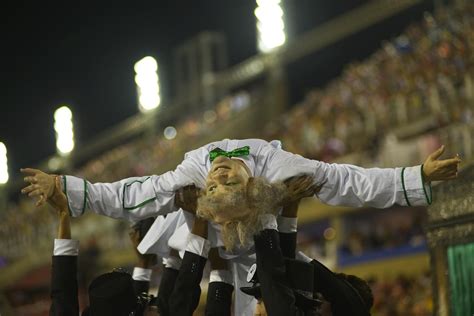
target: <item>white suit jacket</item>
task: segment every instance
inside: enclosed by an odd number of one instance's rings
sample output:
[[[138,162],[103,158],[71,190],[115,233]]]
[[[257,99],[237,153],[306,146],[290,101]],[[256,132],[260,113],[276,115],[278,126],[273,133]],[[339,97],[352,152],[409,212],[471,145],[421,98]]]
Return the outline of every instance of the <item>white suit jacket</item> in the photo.
[[[346,164],[330,164],[315,160],[311,160],[282,150],[280,141],[268,142],[258,139],[232,140],[227,139],[211,143],[185,154],[185,158],[175,170],[159,175],[129,178],[112,183],[91,183],[86,180],[71,176],[63,176],[63,187],[67,195],[69,208],[72,216],[76,217],[82,215],[87,208],[96,213],[114,218],[122,218],[133,221],[152,216],[164,215],[177,210],[174,204],[174,192],[181,187],[192,184],[204,189],[207,175],[210,168],[209,152],[216,147],[228,151],[245,146],[250,146],[250,156],[240,158],[247,164],[253,175],[263,177],[271,182],[280,181],[296,175],[306,174],[312,176],[316,184],[324,184],[317,196],[325,204],[360,207],[364,205],[379,208],[385,208],[395,204],[404,205],[425,205],[431,201],[429,184],[423,184],[420,166],[401,168],[372,168],[368,169]]]

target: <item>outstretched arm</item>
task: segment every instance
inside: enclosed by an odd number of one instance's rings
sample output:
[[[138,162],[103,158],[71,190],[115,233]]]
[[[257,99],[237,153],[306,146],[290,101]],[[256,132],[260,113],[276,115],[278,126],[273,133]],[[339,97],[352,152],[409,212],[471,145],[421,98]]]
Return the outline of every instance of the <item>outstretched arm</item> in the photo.
[[[134,289],[137,296],[144,294],[142,293],[148,294],[150,281],[152,273],[152,268],[157,262],[157,256],[154,254],[142,254],[136,249],[141,241],[150,228],[154,221],[154,218],[148,218],[140,221],[131,227],[129,234],[130,239],[137,261],[136,265],[133,271]]]
[[[278,149],[271,149],[269,153],[269,165],[267,177],[276,180],[286,179],[301,174],[307,174],[311,176],[315,184],[321,185],[321,189],[315,195],[326,204],[358,207],[363,205],[380,208],[384,208],[396,204],[410,206],[431,204],[431,191],[430,182],[448,180],[456,178],[458,166],[461,161],[458,157],[442,160],[438,160],[445,150],[443,146],[427,158],[423,165],[404,168],[371,168],[367,169],[347,164],[331,164],[309,159]]]
[[[205,315],[208,316],[222,316],[231,315],[232,296],[234,288],[233,285],[233,277],[227,261],[219,256],[218,248],[212,248],[209,254],[209,258],[211,269],[206,302]]]
[[[288,287],[286,279],[286,266],[280,244],[277,228],[277,224],[275,215],[267,214],[260,217],[264,229],[254,236],[257,266],[257,273],[259,281],[261,285],[261,291],[262,297],[266,310],[269,315],[304,315],[303,311],[296,306],[296,298],[292,290]]]
[[[203,185],[205,175],[202,169],[204,167],[192,156],[188,156],[174,171],[170,171],[160,175],[130,178],[111,183],[92,183],[86,180],[72,176],[61,176],[61,187],[67,198],[70,215],[74,217],[81,216],[87,208],[95,213],[114,218],[122,218],[128,220],[138,220],[152,216],[163,215],[176,210],[174,203],[175,191],[182,187],[192,184]],[[25,181],[31,183],[21,192],[33,197],[39,197],[37,205],[43,204],[52,193],[54,176],[46,174],[40,170],[29,168],[21,169],[21,171],[26,174]]]
[[[290,258],[294,259],[296,254],[297,234],[297,217],[299,202],[301,201],[297,200],[289,203],[283,206],[282,213],[277,217],[279,236],[281,249],[284,257]]]
[[[201,292],[199,283],[200,284],[210,248],[210,244],[207,238],[208,227],[207,226],[207,221],[196,217],[191,232],[186,249],[174,288],[169,300],[170,315],[192,315],[198,305]]]
[[[54,255],[52,259],[51,288],[51,297],[52,301],[50,309],[50,315],[79,315],[78,295],[77,270],[78,240],[71,240],[70,220],[67,208],[67,203],[65,195],[59,189],[59,179],[55,179],[53,189],[50,197],[48,201],[57,211],[59,221],[57,237],[54,241]]]

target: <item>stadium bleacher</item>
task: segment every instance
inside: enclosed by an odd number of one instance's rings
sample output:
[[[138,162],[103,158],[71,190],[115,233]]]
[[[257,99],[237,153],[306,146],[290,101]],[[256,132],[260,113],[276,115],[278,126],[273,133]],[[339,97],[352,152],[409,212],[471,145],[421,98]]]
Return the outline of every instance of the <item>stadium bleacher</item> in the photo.
[[[409,27],[397,38],[383,43],[381,48],[364,61],[348,65],[340,76],[321,89],[316,89],[307,94],[304,100],[264,127],[254,125],[253,136],[268,139],[281,139],[286,150],[314,159],[330,162],[348,162],[370,166],[375,163],[387,167],[399,163],[414,164],[441,143],[452,144],[451,152],[461,152],[464,157],[472,158],[474,153],[472,146],[474,111],[474,3],[467,1],[463,5],[440,9],[433,15],[427,13],[422,21]],[[179,135],[171,141],[160,135],[149,139],[139,139],[121,145],[91,160],[71,173],[94,181],[109,182],[128,177],[157,173],[177,160],[170,161],[169,150],[182,153],[212,136],[211,131],[251,109],[258,101],[248,93],[243,91],[227,97],[217,104],[215,108],[195,117],[188,118],[175,125]],[[53,223],[47,206],[36,210],[28,200],[9,205],[0,222],[0,272],[32,253],[44,252],[49,254]],[[400,276],[392,280],[382,281],[377,277],[370,281],[375,297],[374,315],[430,315],[433,309],[429,274],[416,277]],[[86,216],[79,225],[86,228],[77,235],[86,236],[100,225],[104,237],[99,244],[100,249],[123,251],[126,247],[123,230],[117,228],[120,223]],[[372,236],[356,239],[357,231],[351,231],[340,241],[347,253],[353,255],[372,247],[374,242],[381,248],[406,245],[411,239],[398,240],[395,232],[378,241]],[[405,135],[407,147],[397,142],[391,143],[392,136],[403,129],[416,131]],[[404,149],[407,154],[403,157],[384,159],[395,147]],[[406,230],[406,234],[420,230],[420,223],[414,220]],[[314,253],[327,254],[321,248]],[[449,142],[460,137],[465,141]],[[398,302],[389,307],[387,301]],[[430,117],[432,124],[424,124]],[[417,147],[408,147],[415,142]]]

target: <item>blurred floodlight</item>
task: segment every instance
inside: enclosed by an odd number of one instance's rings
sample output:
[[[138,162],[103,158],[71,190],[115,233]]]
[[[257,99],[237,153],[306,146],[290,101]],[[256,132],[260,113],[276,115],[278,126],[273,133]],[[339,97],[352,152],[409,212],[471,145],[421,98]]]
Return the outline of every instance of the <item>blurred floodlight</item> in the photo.
[[[139,87],[147,89],[155,88],[159,91],[158,80],[158,76],[156,72],[150,72],[148,73],[137,73],[135,77],[135,82]]]
[[[8,169],[7,149],[3,142],[0,142],[0,184],[5,184],[7,183],[9,178]]]
[[[55,121],[54,123],[54,127],[56,134],[56,146],[59,154],[63,156],[68,155],[74,148],[74,137],[72,117],[72,113],[70,109],[66,106],[62,106],[55,111],[54,116]]]
[[[256,1],[259,7],[260,6],[265,6],[277,4],[280,4],[281,0],[256,0]]]
[[[58,152],[61,156],[67,156],[74,148],[75,143],[74,143],[73,139],[68,138],[58,137],[57,142],[56,140],[56,145]]]
[[[55,121],[64,121],[71,120],[72,118],[72,113],[70,109],[66,106],[62,106],[55,111],[54,116]]]
[[[254,13],[257,19],[258,47],[261,52],[269,52],[282,45],[286,42],[285,26],[283,18],[285,13],[280,5],[280,0],[257,0],[258,7],[255,9]]]
[[[55,119],[54,127],[55,131],[62,131],[67,132],[72,131],[73,127],[73,125],[71,119],[65,119],[59,120]]]
[[[144,109],[142,110],[148,111],[153,109],[157,107],[155,106],[160,103],[160,99],[159,95],[154,95],[152,94],[148,95],[142,94],[139,99],[141,107]]]
[[[277,18],[282,18],[283,16],[283,12],[282,8],[278,5],[271,5],[273,6],[258,7],[256,8],[254,13],[258,19],[259,20],[263,22],[277,22],[281,20],[279,19],[274,19]]]
[[[158,68],[157,62],[156,61],[153,57],[149,56],[147,56],[142,59],[135,64],[134,69],[136,73],[156,72]]]
[[[158,64],[154,58],[148,55],[136,63],[134,67],[135,73],[135,82],[137,85],[138,98],[139,108],[141,112],[147,112],[156,108],[160,105],[161,101],[159,85],[159,80],[157,72],[158,68]]]
[[[0,158],[1,160],[4,155],[6,158],[7,151],[6,147],[3,142],[0,142]]]
[[[169,126],[165,128],[164,133],[164,137],[169,140],[171,140],[175,138],[177,134],[177,132],[176,128],[172,126]]]

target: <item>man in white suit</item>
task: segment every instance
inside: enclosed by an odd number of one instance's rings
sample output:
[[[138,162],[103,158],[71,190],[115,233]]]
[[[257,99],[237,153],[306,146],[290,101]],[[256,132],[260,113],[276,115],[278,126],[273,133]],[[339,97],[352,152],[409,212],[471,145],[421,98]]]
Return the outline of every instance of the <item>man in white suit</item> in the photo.
[[[410,206],[430,204],[432,200],[430,182],[453,179],[457,176],[459,157],[438,161],[444,150],[443,146],[428,157],[423,165],[403,168],[376,168],[366,169],[351,165],[341,164],[330,164],[305,158],[282,150],[280,141],[267,142],[259,139],[225,140],[214,142],[187,153],[184,160],[175,170],[159,175],[121,180],[113,183],[91,183],[86,180],[71,176],[61,176],[63,190],[67,195],[70,214],[75,217],[81,216],[87,208],[98,214],[133,221],[148,217],[163,215],[179,210],[175,203],[175,192],[181,188],[193,184],[204,191],[203,196],[217,198],[226,196],[229,201],[233,195],[237,195],[248,187],[254,178],[262,178],[271,183],[280,182],[295,176],[306,175],[310,177],[314,188],[319,187],[316,197],[326,204],[358,207],[364,205],[379,208],[384,208],[396,204]],[[38,205],[43,204],[52,193],[55,176],[48,175],[38,170],[26,168],[21,170],[28,175],[24,179],[31,184],[21,191],[30,196],[39,196]],[[245,250],[234,267],[234,280],[245,279],[247,268],[252,263],[250,251]],[[245,212],[252,212],[247,208],[242,208],[242,212],[227,212],[220,214],[214,214],[215,221],[223,225],[235,219],[231,215],[245,216]],[[246,315],[253,306],[251,302],[237,302],[238,315]],[[241,284],[234,284],[238,289]]]

